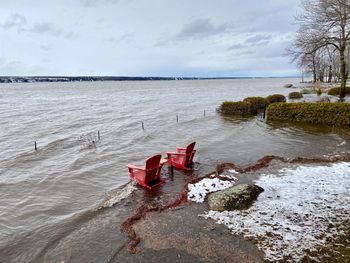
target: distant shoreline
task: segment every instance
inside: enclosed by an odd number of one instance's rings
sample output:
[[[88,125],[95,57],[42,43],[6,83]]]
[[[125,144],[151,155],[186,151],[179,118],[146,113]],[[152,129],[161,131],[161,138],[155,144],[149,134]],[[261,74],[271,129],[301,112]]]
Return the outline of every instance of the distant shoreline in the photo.
[[[238,79],[263,79],[276,78],[274,79],[283,78],[299,78],[297,77],[288,76],[286,77],[210,77],[206,78],[198,77],[137,77],[115,76],[0,76],[0,83],[25,83],[48,82],[65,82],[100,81],[161,81],[184,80],[228,80],[233,79],[231,80]]]

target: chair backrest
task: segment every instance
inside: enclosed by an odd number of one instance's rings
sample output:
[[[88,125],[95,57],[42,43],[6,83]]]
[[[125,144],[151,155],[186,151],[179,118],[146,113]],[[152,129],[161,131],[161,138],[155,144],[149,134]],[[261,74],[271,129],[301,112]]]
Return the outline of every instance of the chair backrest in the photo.
[[[146,170],[146,174],[147,180],[151,180],[157,177],[159,172],[160,172],[160,165],[161,155],[159,154],[154,156],[153,156],[149,158],[146,160],[146,164],[145,168]]]
[[[194,151],[195,146],[196,142],[193,142],[187,146],[186,149],[185,155],[186,155],[184,159],[183,165],[186,166],[191,164],[193,159]]]

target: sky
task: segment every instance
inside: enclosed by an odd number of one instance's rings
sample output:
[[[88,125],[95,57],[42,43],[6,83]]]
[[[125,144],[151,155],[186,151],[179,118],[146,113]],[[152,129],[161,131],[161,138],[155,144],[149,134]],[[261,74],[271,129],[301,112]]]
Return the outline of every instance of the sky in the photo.
[[[60,75],[73,76],[79,75],[116,76],[209,77],[267,77],[298,76],[299,71],[284,54],[293,39],[297,26],[294,22],[295,15],[299,12],[300,0],[139,0],[0,0],[0,76]]]

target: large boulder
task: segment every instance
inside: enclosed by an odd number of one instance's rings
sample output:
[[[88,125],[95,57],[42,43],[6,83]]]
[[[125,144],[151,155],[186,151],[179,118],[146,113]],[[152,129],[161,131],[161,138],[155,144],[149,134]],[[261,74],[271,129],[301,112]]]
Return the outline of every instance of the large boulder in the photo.
[[[283,86],[286,88],[293,88],[293,84],[287,84]]]
[[[256,185],[248,184],[241,184],[236,186],[235,186],[222,191],[217,192],[210,194],[208,198],[208,202],[210,210],[220,211],[220,212],[224,211],[229,210],[229,211],[237,209],[246,209],[250,207],[252,203],[256,200],[260,193],[264,191],[264,189]]]

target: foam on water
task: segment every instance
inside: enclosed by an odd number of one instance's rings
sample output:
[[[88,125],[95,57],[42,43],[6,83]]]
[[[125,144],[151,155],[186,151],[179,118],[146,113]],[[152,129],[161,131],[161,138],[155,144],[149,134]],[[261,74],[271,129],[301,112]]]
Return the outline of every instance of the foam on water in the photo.
[[[238,234],[255,241],[260,249],[265,253],[265,259],[273,261],[287,260],[287,262],[299,262],[307,251],[324,244],[327,238],[336,237],[340,229],[335,227],[350,218],[350,163],[337,163],[329,166],[301,166],[295,169],[282,169],[276,174],[264,175],[255,182],[266,190],[259,197],[257,201],[249,210],[217,212],[212,210],[201,216],[214,219],[217,223],[226,225],[234,234]]]
[[[114,190],[110,191],[107,195],[103,202],[99,205],[98,209],[104,208],[111,207],[114,205],[127,197],[136,189],[135,184],[133,181],[131,181],[124,186]]]

